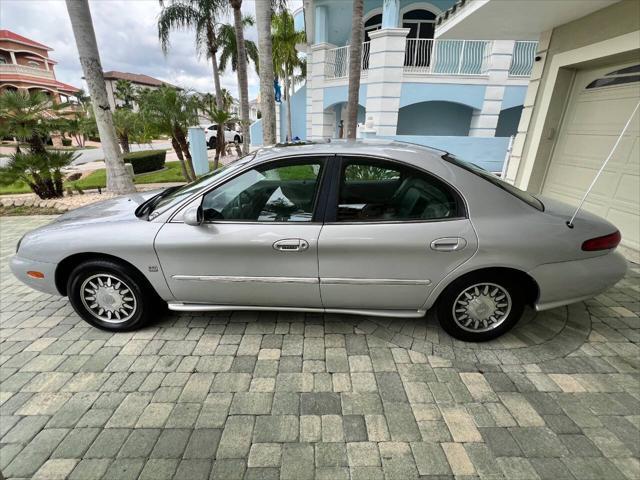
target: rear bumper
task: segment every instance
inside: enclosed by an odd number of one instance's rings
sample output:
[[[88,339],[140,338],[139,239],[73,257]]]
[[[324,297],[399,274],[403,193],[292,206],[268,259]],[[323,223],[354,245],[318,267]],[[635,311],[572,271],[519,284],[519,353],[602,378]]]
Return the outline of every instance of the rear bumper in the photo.
[[[53,295],[61,295],[57,289],[55,283],[55,271],[58,264],[38,261],[28,259],[15,255],[10,260],[10,268],[14,275],[23,283],[36,290]],[[28,271],[36,271],[44,274],[44,278],[38,279],[26,275]]]
[[[539,298],[535,306],[537,310],[545,310],[580,301],[596,296],[614,285],[625,276],[627,269],[627,263],[624,257],[616,251],[596,257],[582,260],[555,263],[542,265],[528,272],[536,281],[540,290]]]

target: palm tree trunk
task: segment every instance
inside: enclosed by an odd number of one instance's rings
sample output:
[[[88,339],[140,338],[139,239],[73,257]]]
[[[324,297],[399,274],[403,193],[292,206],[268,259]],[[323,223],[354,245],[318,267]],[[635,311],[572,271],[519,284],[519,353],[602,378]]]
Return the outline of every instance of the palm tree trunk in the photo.
[[[274,91],[274,77],[271,36],[271,19],[272,15],[271,0],[256,0],[255,4],[258,39],[259,66],[260,76],[260,100],[262,117],[263,137],[263,145],[272,145],[276,143],[276,121]]]
[[[189,183],[192,179],[190,176],[185,164],[184,157],[182,153],[182,149],[176,137],[172,135],[171,140],[172,146],[178,158],[183,176]]]
[[[285,75],[284,78],[286,96],[287,108],[287,131],[288,141],[291,142],[292,140],[292,124],[291,103],[291,99],[292,95],[290,90],[292,82],[291,83],[291,78],[289,75]]]
[[[242,14],[241,10],[242,0],[232,1],[234,16],[234,22],[237,50],[237,74],[239,89],[240,111],[241,125],[243,140],[242,149],[245,154],[249,153],[250,136],[249,123],[248,79],[247,72],[247,56],[242,21]]]
[[[94,113],[103,151],[107,175],[107,189],[117,194],[123,194],[136,191],[133,181],[126,169],[120,155],[111,112],[109,106],[105,82],[90,11],[88,0],[65,0],[79,54],[84,76],[88,86]]]
[[[185,133],[182,129],[178,127],[174,131],[174,135],[177,140],[180,147],[183,153],[185,159],[185,163],[189,172],[190,179],[195,181],[196,177],[192,159],[190,152],[188,148],[188,144]]]
[[[346,130],[348,139],[356,139],[357,127],[358,103],[360,82],[362,53],[362,45],[364,37],[363,18],[363,0],[353,0],[352,36],[349,51],[349,75]]]
[[[223,97],[220,79],[219,69],[217,57],[217,41],[213,25],[210,22],[207,26],[207,39],[209,52],[212,62],[212,67],[214,82],[216,102],[216,107],[221,110],[224,108]],[[219,157],[223,153],[224,147],[224,135],[217,134],[216,137],[216,157]],[[224,126],[218,123],[218,132],[224,132]]]

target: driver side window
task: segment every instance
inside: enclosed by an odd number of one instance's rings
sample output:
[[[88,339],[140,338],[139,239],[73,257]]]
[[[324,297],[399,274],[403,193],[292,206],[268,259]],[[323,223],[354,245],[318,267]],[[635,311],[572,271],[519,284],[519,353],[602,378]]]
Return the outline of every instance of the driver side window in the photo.
[[[304,163],[296,162],[282,162],[256,167],[232,179],[204,196],[202,206],[205,221],[283,222],[308,222],[312,221],[322,165],[318,160]]]

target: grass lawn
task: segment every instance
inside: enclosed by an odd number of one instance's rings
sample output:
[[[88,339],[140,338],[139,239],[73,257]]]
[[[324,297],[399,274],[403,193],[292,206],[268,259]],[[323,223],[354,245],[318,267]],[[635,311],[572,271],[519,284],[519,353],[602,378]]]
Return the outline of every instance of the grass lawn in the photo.
[[[136,184],[160,183],[171,182],[181,182],[185,180],[182,174],[179,162],[166,162],[166,169],[160,171],[143,174],[136,176],[134,180]],[[75,185],[84,190],[102,188],[106,186],[106,169],[100,169],[93,172],[83,179],[72,182],[66,182],[65,186],[73,187]],[[7,186],[0,186],[0,195],[6,194],[29,193],[31,192],[30,188],[24,182],[16,182]]]
[[[24,206],[16,207],[10,207],[0,206],[0,216],[17,216],[40,215],[57,215],[65,212],[52,208],[44,207],[28,207]]]

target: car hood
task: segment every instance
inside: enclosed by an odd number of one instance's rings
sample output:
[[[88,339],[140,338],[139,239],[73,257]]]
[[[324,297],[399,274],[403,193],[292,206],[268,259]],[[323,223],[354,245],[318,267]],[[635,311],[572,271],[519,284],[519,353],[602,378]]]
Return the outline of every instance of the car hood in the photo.
[[[59,226],[79,223],[86,224],[111,222],[115,222],[123,220],[131,220],[137,207],[145,201],[162,191],[162,189],[158,189],[142,192],[138,192],[90,204],[86,206],[75,209],[59,216],[49,226]]]

